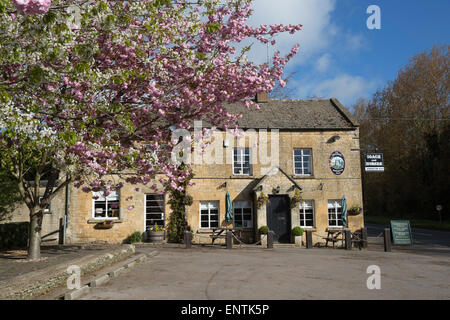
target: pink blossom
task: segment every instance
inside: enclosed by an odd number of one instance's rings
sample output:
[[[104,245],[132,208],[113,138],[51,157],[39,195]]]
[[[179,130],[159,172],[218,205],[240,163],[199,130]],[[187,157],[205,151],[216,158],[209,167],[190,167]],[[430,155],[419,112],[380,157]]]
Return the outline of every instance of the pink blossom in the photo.
[[[12,0],[18,11],[24,14],[33,15],[38,14],[42,14],[46,13],[49,9],[51,5],[51,1],[49,0]]]

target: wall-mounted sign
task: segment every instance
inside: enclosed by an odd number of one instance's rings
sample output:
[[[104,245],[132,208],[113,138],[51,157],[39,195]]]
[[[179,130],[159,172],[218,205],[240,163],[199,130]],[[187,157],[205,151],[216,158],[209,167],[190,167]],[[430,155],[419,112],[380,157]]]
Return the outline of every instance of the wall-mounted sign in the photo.
[[[412,245],[413,243],[412,233],[411,231],[410,222],[407,220],[391,220],[390,225],[391,223],[391,229],[393,240],[393,244],[396,245]]]
[[[329,163],[331,170],[335,175],[340,175],[344,172],[345,168],[345,161],[344,157],[342,153],[338,151],[334,151],[330,156]]]
[[[384,167],[383,154],[377,153],[372,153],[370,154],[366,154],[365,157],[365,171],[368,172],[384,172]]]

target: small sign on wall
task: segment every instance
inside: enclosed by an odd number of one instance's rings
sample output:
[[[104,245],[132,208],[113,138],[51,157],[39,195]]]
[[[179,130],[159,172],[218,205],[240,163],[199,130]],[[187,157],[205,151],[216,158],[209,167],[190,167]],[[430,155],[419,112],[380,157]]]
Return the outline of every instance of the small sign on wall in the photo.
[[[379,153],[371,153],[365,155],[365,171],[368,172],[384,172],[384,165],[383,154]]]

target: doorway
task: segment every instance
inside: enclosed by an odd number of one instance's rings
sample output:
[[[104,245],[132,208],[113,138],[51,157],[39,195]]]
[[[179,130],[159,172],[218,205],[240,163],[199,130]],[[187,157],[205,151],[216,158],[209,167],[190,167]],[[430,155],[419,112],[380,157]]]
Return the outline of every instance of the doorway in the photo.
[[[271,231],[274,231],[274,241],[282,243],[291,243],[291,238],[290,234],[291,230],[291,218],[290,201],[289,196],[285,195],[269,195],[269,202],[267,205],[267,209],[266,213],[268,226]]]

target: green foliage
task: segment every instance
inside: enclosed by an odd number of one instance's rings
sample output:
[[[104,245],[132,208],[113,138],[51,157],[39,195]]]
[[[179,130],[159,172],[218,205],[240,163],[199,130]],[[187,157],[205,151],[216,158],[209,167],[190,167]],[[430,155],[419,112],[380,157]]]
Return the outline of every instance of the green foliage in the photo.
[[[440,220],[435,208],[439,204],[443,206],[442,217],[450,215],[450,199],[449,195],[450,185],[450,168],[448,164],[450,157],[450,122],[444,120],[450,117],[448,94],[450,90],[449,73],[449,55],[448,46],[444,45],[415,55],[398,73],[397,78],[375,93],[370,100],[359,100],[353,109],[355,117],[360,121],[360,144],[365,153],[378,152],[383,153],[385,168],[384,173],[364,172],[364,155],[361,153],[364,197],[363,207],[366,215],[373,216],[377,215],[404,218],[426,218]]]
[[[262,234],[267,234],[269,231],[269,227],[267,226],[263,226],[259,228],[259,233]]]
[[[142,242],[142,236],[141,232],[137,231],[135,232],[129,236],[128,241],[128,242],[132,244],[135,243]]]
[[[27,247],[28,243],[29,222],[20,222],[18,223],[14,223],[0,224],[0,250],[2,251],[7,250]]]
[[[2,169],[0,168],[0,222],[7,220],[11,217],[13,211],[19,203],[20,203],[21,199],[18,188],[16,183],[9,179],[5,173],[1,171]]]
[[[304,232],[304,230],[300,227],[296,226],[298,227],[294,227],[292,230],[292,235],[295,236],[302,236]]]
[[[192,173],[191,176],[185,181],[184,186],[184,191],[170,189],[169,201],[168,202],[171,207],[172,212],[170,218],[168,226],[168,241],[174,243],[182,243],[184,238],[184,231],[189,229],[185,216],[186,206],[192,205],[193,201],[192,196],[187,194],[186,188],[190,179],[192,179],[193,175]]]

